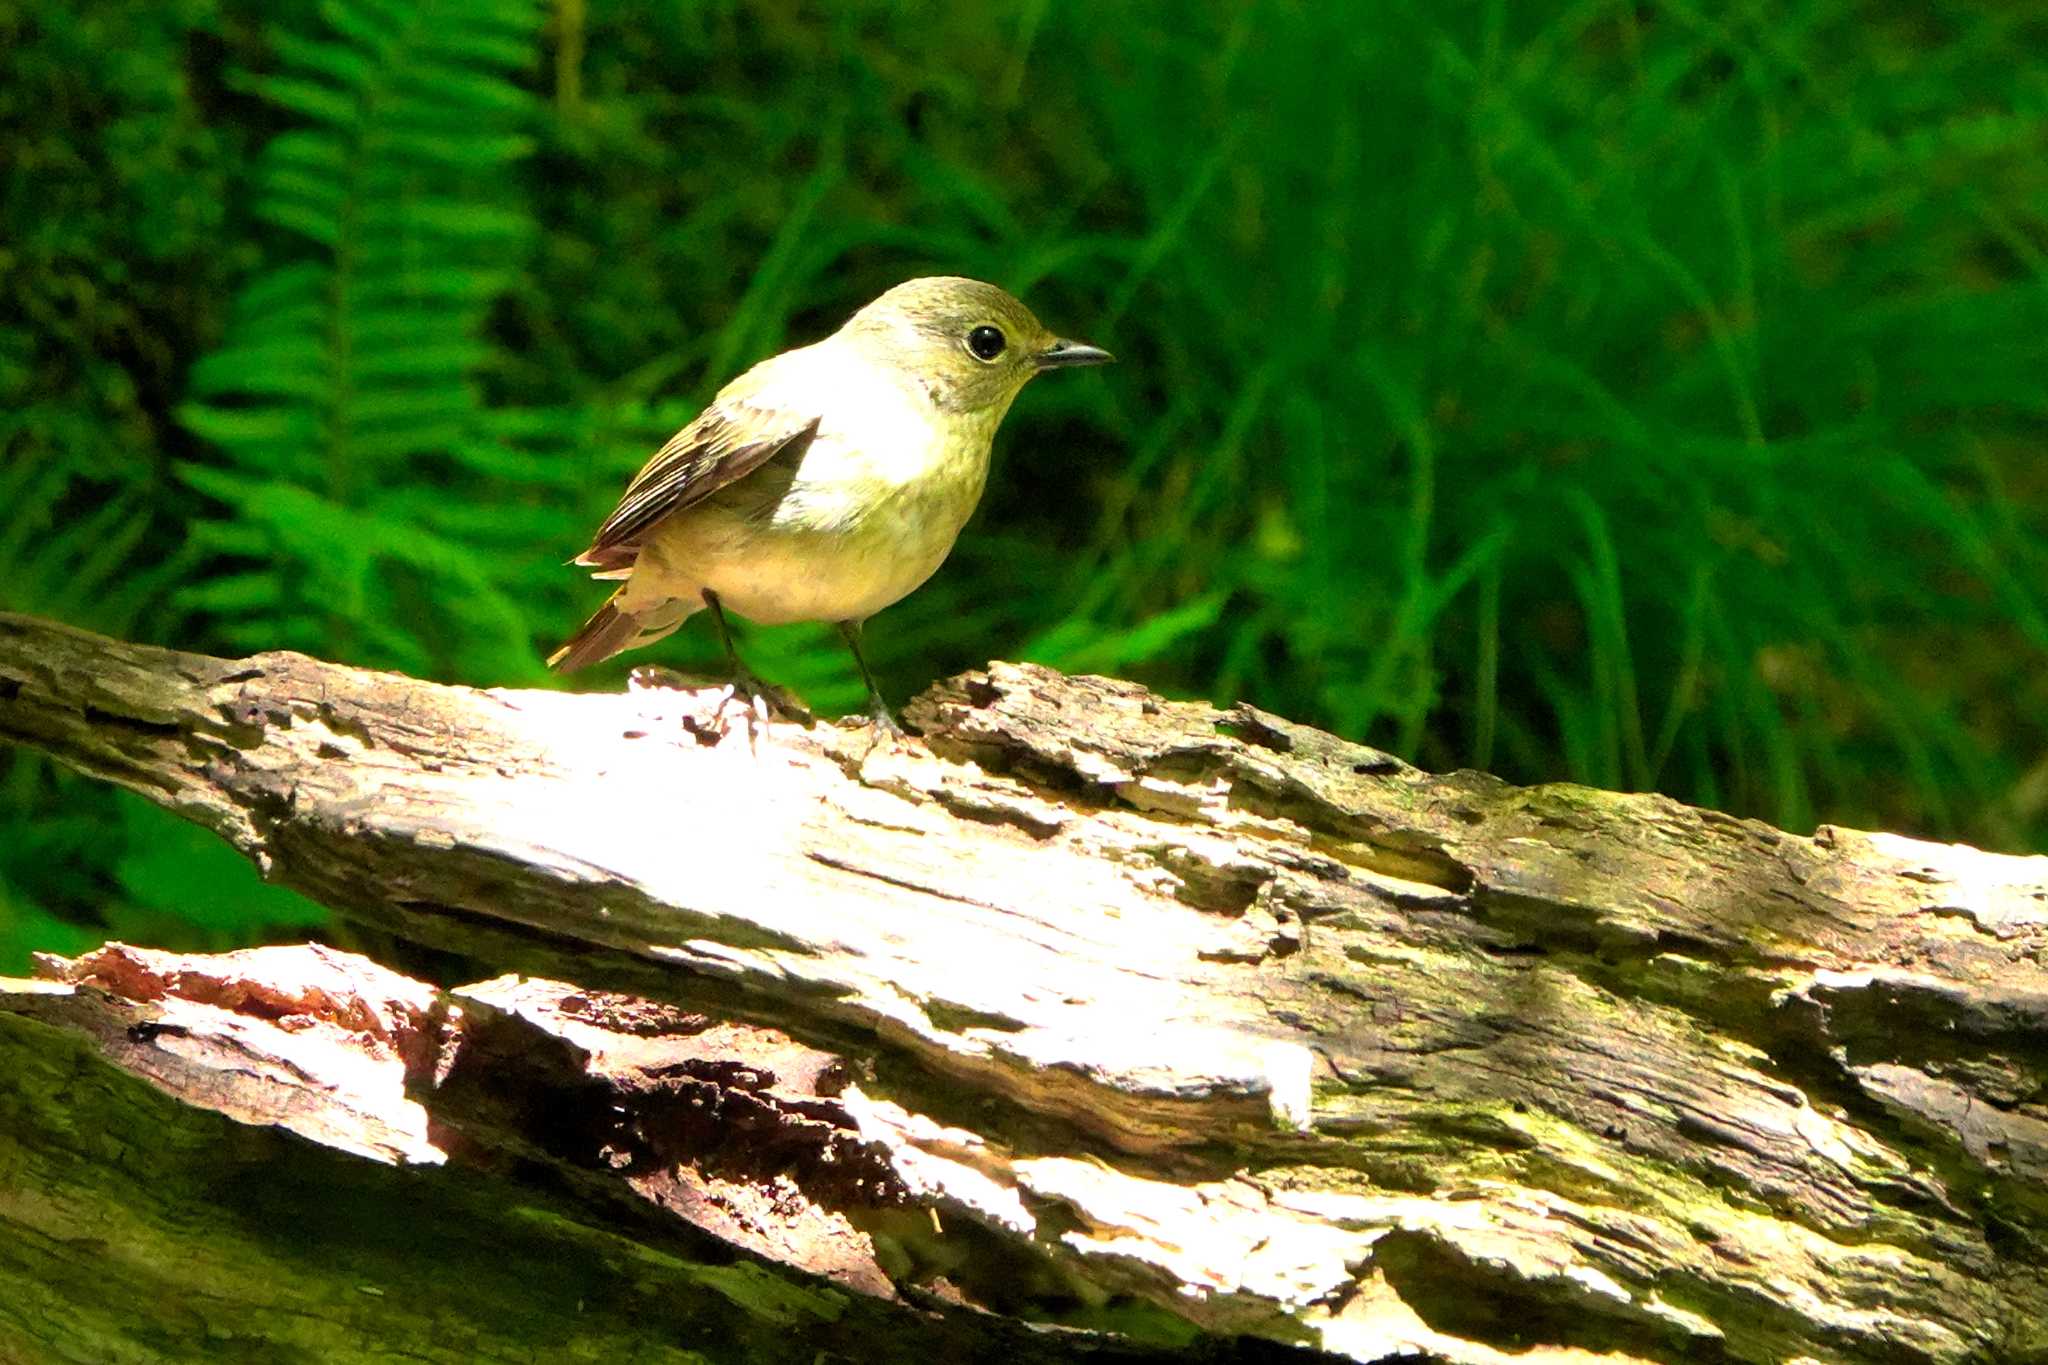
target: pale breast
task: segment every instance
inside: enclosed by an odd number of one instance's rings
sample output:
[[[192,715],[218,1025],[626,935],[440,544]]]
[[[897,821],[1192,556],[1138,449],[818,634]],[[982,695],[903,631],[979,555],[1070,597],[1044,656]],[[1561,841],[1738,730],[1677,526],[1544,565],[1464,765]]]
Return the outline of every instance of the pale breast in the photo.
[[[940,413],[919,391],[827,352],[805,367],[808,393],[829,395],[817,435],[793,462],[780,459],[669,520],[650,541],[642,564],[687,597],[707,587],[741,615],[763,623],[863,619],[914,591],[940,566],[978,502],[986,479],[994,423]]]

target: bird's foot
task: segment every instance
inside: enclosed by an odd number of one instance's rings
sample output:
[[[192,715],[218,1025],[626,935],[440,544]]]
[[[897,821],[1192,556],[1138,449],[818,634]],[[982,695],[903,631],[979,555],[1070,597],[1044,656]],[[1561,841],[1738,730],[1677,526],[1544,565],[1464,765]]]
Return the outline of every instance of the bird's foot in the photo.
[[[735,672],[725,687],[726,696],[742,698],[751,710],[765,719],[771,716],[807,725],[813,721],[812,713],[787,690],[761,680],[749,670],[743,668]]]
[[[907,734],[889,706],[879,698],[872,699],[868,711],[869,724],[879,734],[895,739],[905,738]]]
[[[718,692],[714,713],[718,720],[719,737],[728,731],[731,713],[736,709],[746,725],[750,745],[776,718],[808,727],[814,721],[811,713],[788,692],[764,681],[745,668],[739,668]]]
[[[870,752],[885,745],[896,746],[908,743],[911,737],[898,720],[889,706],[878,696],[871,696],[867,714],[867,727],[870,738]]]
[[[745,724],[750,744],[775,718],[809,726],[814,717],[787,692],[763,681],[744,668],[734,672],[726,682],[688,676],[662,666],[639,666],[629,673],[629,690],[636,692],[681,692],[693,694],[703,714],[684,716],[684,725],[704,743],[716,743],[730,732],[736,722]]]

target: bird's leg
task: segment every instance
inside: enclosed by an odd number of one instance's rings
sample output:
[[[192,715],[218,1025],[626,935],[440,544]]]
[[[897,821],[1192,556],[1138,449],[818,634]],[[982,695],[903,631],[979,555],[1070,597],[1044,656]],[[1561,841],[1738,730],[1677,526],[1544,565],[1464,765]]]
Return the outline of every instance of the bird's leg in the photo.
[[[719,597],[708,588],[700,593],[711,613],[731,669],[731,687],[734,694],[744,696],[758,719],[765,723],[771,712],[779,712],[789,718],[809,722],[809,713],[786,694],[757,677],[739,657]]]
[[[838,629],[853,655],[868,692],[870,721],[877,730],[893,738],[900,738],[905,734],[875,682],[864,656],[861,645],[862,621],[849,620],[838,623]]]

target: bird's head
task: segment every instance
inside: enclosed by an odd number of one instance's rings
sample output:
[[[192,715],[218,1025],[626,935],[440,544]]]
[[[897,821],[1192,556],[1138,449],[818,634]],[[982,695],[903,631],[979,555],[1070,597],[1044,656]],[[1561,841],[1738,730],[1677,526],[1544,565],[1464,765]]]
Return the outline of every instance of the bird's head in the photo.
[[[841,337],[920,383],[936,405],[951,412],[1001,417],[1027,381],[1044,370],[1108,363],[1113,357],[1101,348],[1054,335],[1016,298],[996,286],[963,277],[914,278],[887,291],[854,315],[841,330]]]

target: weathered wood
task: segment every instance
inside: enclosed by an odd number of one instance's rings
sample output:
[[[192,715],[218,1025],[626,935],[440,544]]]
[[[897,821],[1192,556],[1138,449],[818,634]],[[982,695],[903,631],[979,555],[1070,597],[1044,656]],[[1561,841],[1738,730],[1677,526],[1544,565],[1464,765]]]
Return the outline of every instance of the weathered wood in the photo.
[[[118,643],[23,618],[0,618],[0,734],[143,793],[220,831],[276,879],[400,934],[579,983],[776,1028],[843,1059],[856,1078],[832,1102],[917,1206],[958,1232],[942,1277],[928,1248],[880,1266],[893,1284],[933,1276],[970,1301],[996,1301],[1027,1265],[1069,1295],[1138,1296],[1216,1332],[1248,1331],[1371,1360],[1404,1349],[1456,1360],[1565,1358],[1587,1349],[1630,1359],[2023,1359],[2048,1354],[2048,862],[1826,828],[1808,839],[1655,798],[1434,774],[1251,709],[1167,702],[1130,685],[1003,664],[938,687],[908,710],[925,741],[871,748],[865,731],[827,726],[715,738],[712,702],[687,691],[590,696],[451,688],[279,654],[228,662]]]
[[[872,1261],[891,1223],[930,1215],[892,1208],[883,1159],[863,1151],[826,1101],[803,1095],[809,1050],[661,1008],[541,982],[491,982],[447,997],[359,958],[311,947],[277,947],[204,958],[111,947],[49,970],[52,981],[0,983],[0,1363],[146,1365],[172,1360],[774,1362],[909,1360],[1182,1362],[1188,1354],[969,1312],[913,1289],[905,1304]],[[809,1274],[777,1273],[731,1249],[738,1246]],[[859,1231],[833,1206],[858,1208],[874,1231]]]

